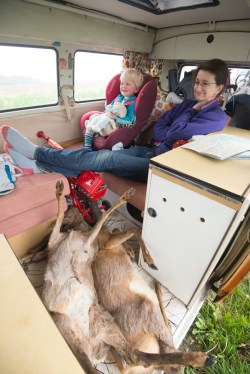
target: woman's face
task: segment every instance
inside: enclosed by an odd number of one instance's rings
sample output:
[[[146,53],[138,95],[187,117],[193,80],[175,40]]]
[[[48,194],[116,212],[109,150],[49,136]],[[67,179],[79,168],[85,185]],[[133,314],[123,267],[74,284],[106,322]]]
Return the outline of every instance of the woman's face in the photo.
[[[194,94],[195,98],[198,102],[215,98],[222,90],[224,86],[222,85],[217,85],[215,81],[215,75],[207,71],[201,70],[200,70],[197,75],[195,80],[194,87]]]

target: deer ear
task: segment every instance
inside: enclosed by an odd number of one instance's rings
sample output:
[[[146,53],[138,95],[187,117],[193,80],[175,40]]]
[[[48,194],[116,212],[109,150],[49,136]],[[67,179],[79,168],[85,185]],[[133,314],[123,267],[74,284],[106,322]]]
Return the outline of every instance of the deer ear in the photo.
[[[129,246],[125,245],[124,246],[124,247],[126,251],[126,252],[131,259],[135,259],[135,254],[133,248]]]

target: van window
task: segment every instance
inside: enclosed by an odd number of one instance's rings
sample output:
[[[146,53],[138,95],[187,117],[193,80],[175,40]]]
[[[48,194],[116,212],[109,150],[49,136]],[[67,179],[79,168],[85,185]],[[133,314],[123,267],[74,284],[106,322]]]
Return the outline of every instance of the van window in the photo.
[[[246,86],[250,86],[250,69],[248,68],[230,68],[230,72],[231,84],[233,84],[237,85],[237,90],[238,90],[242,87]]]
[[[0,112],[11,111],[21,109],[31,108],[44,106],[57,105],[58,101],[58,84],[57,61],[57,53],[55,49],[51,48],[45,48],[22,46],[4,45],[0,45],[0,53],[1,57],[0,62]]]
[[[197,65],[186,65],[182,67],[180,73],[179,81],[181,81],[184,77],[185,73],[188,72],[192,71],[192,70],[197,68]]]
[[[78,51],[75,53],[74,64],[74,98],[76,102],[105,99],[105,93],[106,87],[111,78],[115,75],[121,72],[122,68],[122,64],[123,56],[114,54],[98,53],[83,51]]]
[[[232,85],[236,85],[238,90],[249,82],[250,76],[250,68],[244,67],[241,68],[229,66],[230,74],[230,84]],[[181,68],[179,81],[180,81],[184,78],[184,74],[194,69],[196,69],[197,65],[186,65]]]

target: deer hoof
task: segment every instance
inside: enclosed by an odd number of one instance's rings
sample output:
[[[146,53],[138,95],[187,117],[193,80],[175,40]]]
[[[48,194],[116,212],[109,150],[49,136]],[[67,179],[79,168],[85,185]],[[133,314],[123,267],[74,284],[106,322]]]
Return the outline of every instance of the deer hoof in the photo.
[[[61,195],[63,191],[64,187],[64,184],[62,180],[58,181],[57,180],[56,187],[56,193],[57,195]]]
[[[217,357],[213,355],[211,355],[209,354],[205,362],[205,365],[206,367],[214,365],[217,363]]]
[[[157,266],[154,264],[148,264],[149,267],[154,270],[158,270]]]
[[[124,193],[121,197],[121,199],[126,200],[124,201],[128,201],[130,198],[130,197],[134,195],[135,191],[135,190],[134,188],[130,188],[129,190]]]

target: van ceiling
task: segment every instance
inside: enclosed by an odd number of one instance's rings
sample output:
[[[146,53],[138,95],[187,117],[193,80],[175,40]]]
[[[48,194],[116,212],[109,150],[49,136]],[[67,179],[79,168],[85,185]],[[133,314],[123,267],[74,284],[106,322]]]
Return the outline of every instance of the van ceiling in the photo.
[[[167,27],[211,22],[232,20],[249,19],[250,22],[250,0],[218,0],[219,5],[201,8],[197,8],[188,10],[178,10],[163,14],[156,14],[127,4],[123,1],[117,0],[72,0],[68,1],[58,0],[50,0],[47,2],[54,2],[58,4],[63,4],[66,8],[72,6],[80,9],[97,13],[102,13],[105,15],[111,15],[128,22],[149,26],[157,29]],[[145,0],[144,3],[150,3],[150,1]]]

